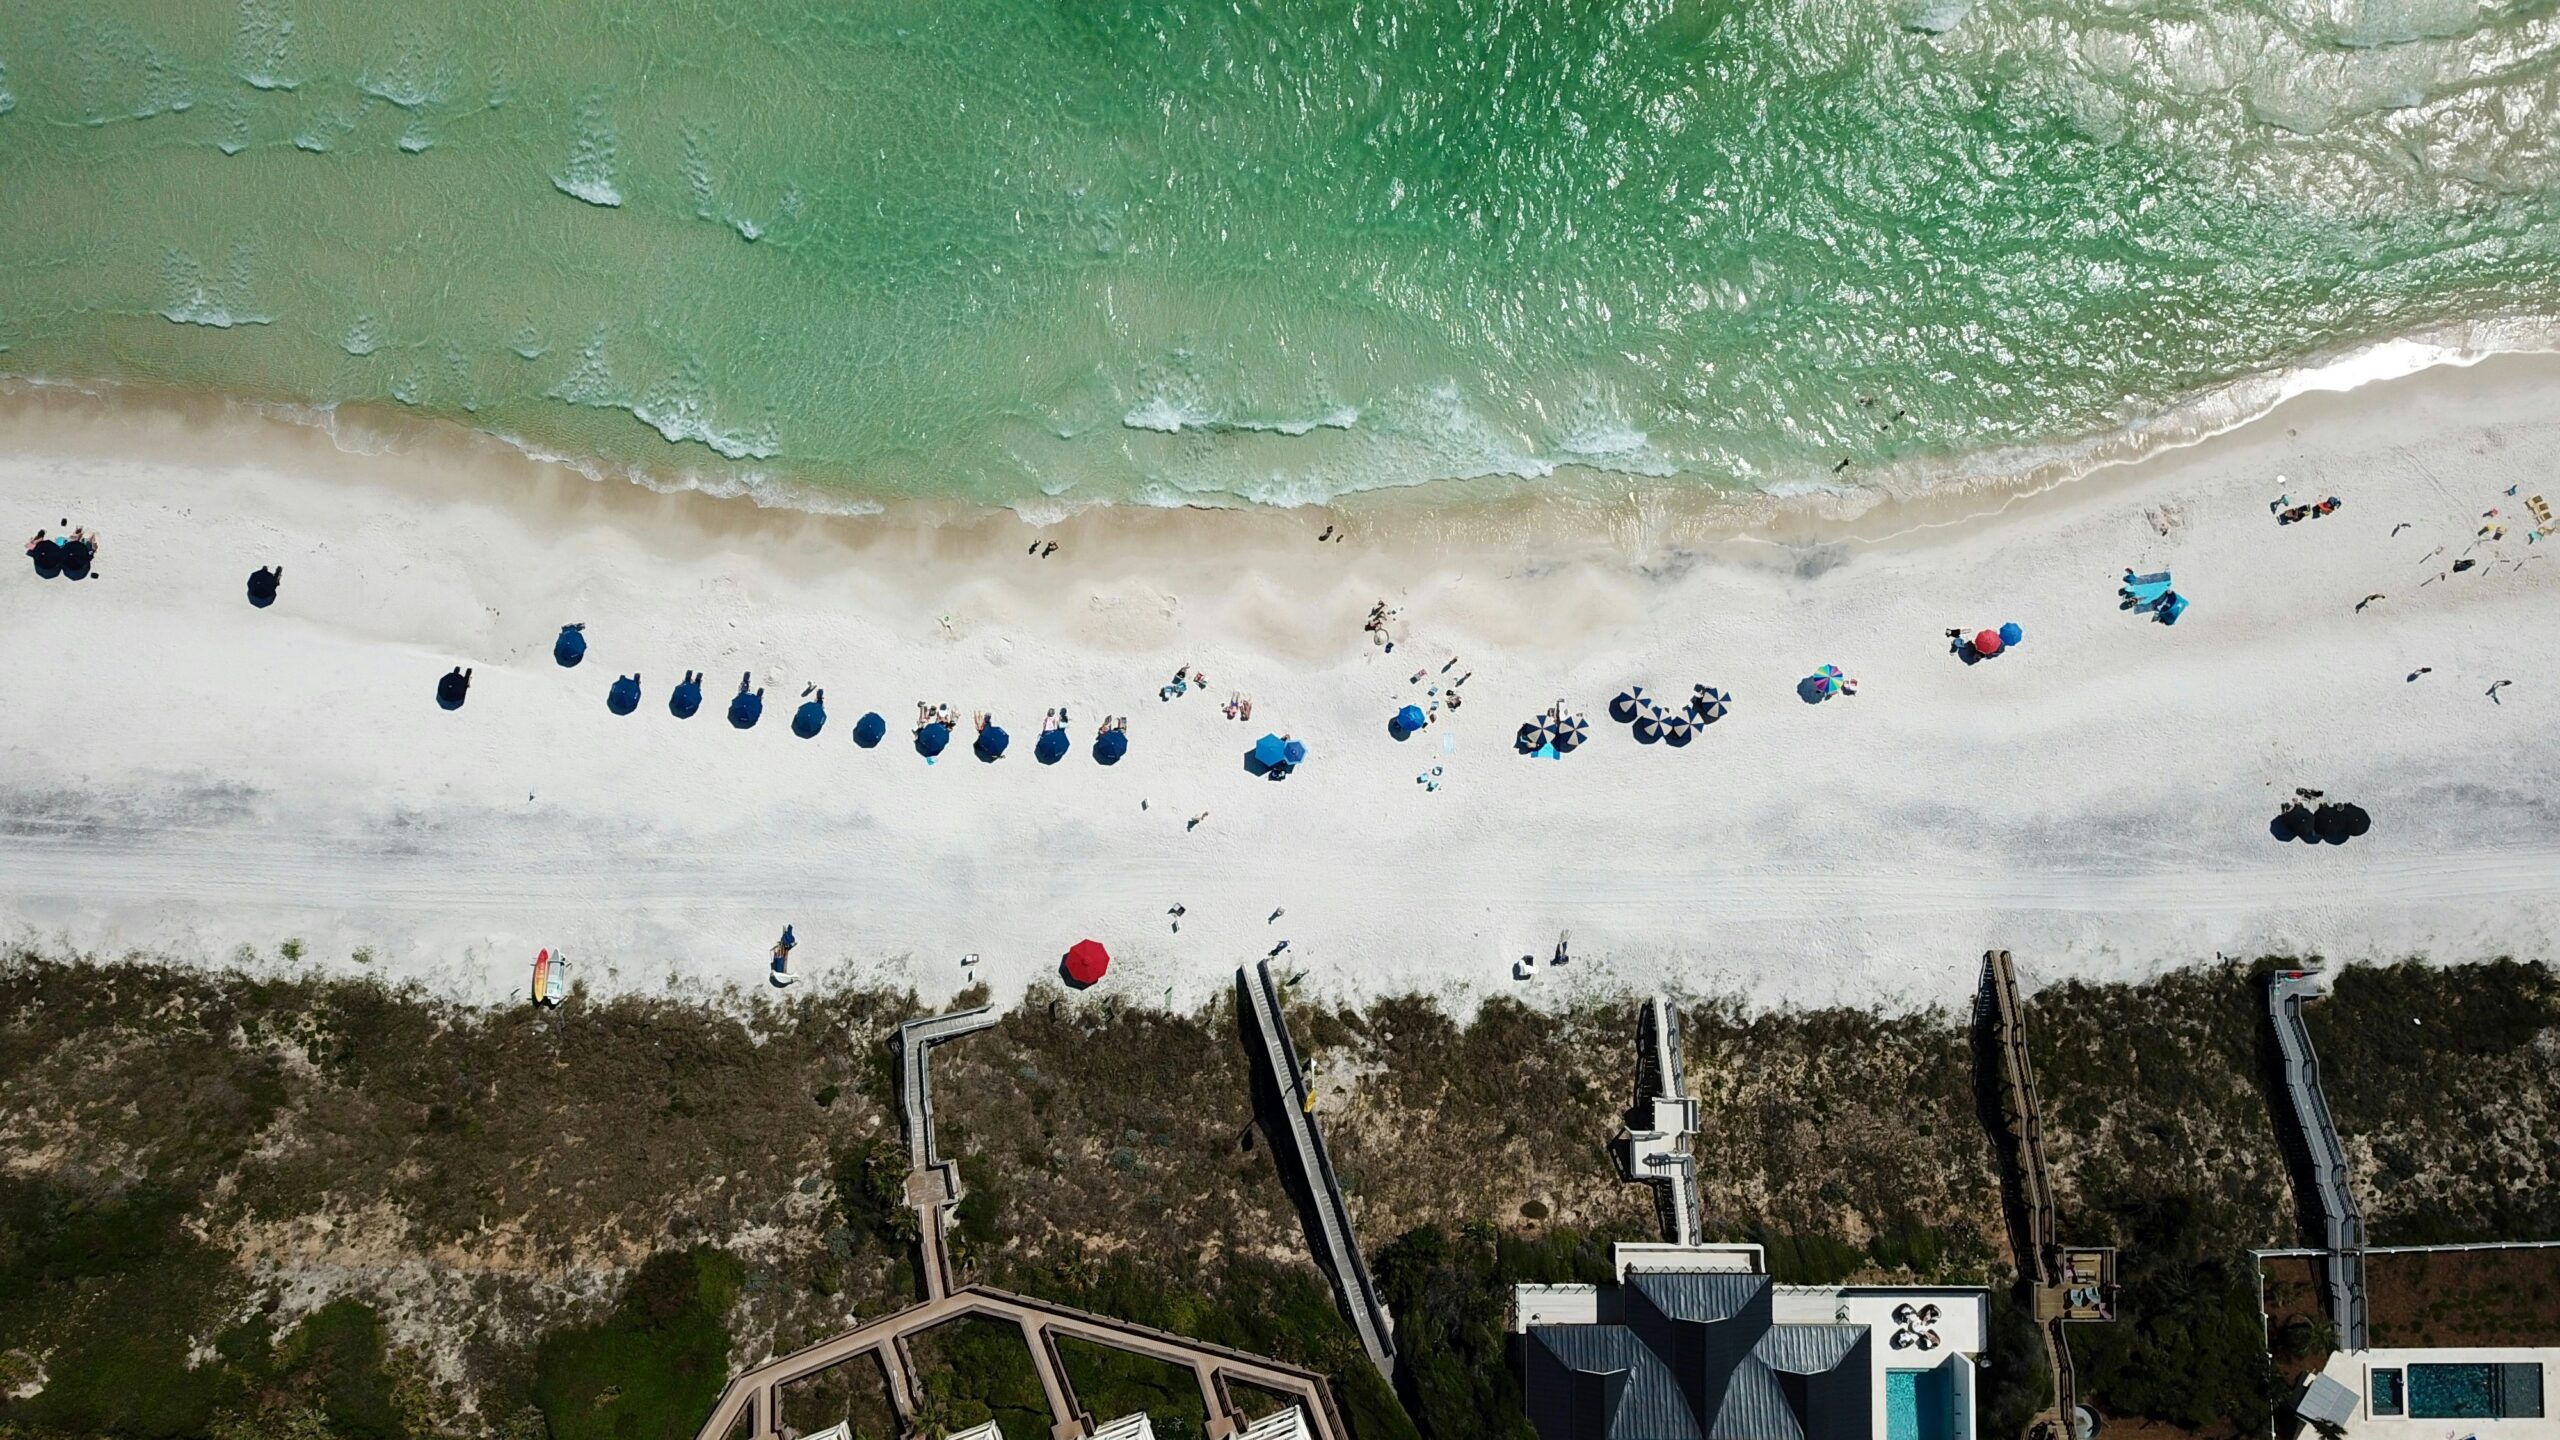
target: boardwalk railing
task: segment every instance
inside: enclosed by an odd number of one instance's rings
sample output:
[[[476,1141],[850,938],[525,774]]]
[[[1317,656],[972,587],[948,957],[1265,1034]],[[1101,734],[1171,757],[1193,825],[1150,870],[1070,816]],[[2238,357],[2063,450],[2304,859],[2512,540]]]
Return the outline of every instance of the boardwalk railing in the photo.
[[[2315,972],[2292,970],[2273,973],[2268,982],[2268,1007],[2283,1066],[2285,1084],[2306,1153],[2307,1168],[2322,1221],[2326,1288],[2330,1314],[2339,1332],[2339,1348],[2352,1352],[2370,1348],[2364,1276],[2365,1231],[2337,1131],[2323,1092],[2317,1057],[2300,1009],[2304,1001],[2327,993]]]
[[[1677,1153],[1655,1156],[1650,1174],[1633,1165],[1634,1149],[1629,1146],[1630,1177],[1652,1187],[1658,1221],[1665,1241],[1679,1246],[1697,1245],[1703,1226],[1694,1154],[1686,1148],[1686,1132],[1694,1130],[1694,1103],[1685,1091],[1685,1076],[1680,1049],[1678,1009],[1670,1000],[1657,996],[1648,999],[1640,1011],[1638,1107],[1648,1112],[1667,1104],[1684,1113],[1682,1144]]]
[[[2019,1262],[2039,1297],[2049,1297],[2061,1283],[2057,1207],[2052,1194],[2037,1096],[2011,956],[2006,950],[1987,951],[1977,1003],[1978,1019],[1988,1027],[2000,1074],[2000,1112],[2012,1149],[2026,1234]],[[2041,1326],[2055,1398],[2054,1416],[2061,1434],[2070,1434],[2077,1401],[2076,1382],[2063,1321],[2057,1316]]]
[[[1318,1259],[1333,1280],[1338,1299],[1373,1364],[1392,1382],[1395,1360],[1391,1321],[1358,1249],[1347,1208],[1320,1131],[1311,1114],[1302,1066],[1282,1020],[1276,988],[1267,960],[1239,972],[1254,1037],[1251,1053],[1276,1090],[1289,1145],[1309,1194]]]

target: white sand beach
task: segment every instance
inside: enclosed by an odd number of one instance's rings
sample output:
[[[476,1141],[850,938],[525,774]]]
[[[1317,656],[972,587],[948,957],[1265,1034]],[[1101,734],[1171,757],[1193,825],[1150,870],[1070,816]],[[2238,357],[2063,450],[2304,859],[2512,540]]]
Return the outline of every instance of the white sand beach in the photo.
[[[1041,533],[1006,517],[927,527],[889,517],[820,517],[591,479],[474,443],[345,454],[318,430],[212,407],[20,391],[0,417],[0,509],[24,536],[65,516],[105,538],[95,579],[43,580],[13,556],[0,604],[0,939],[387,975],[484,1002],[522,995],[538,947],[563,949],[591,989],[764,987],[766,949],[793,923],[803,985],[885,980],[941,999],[977,978],[1014,997],[1090,935],[1117,957],[1098,993],[1191,1004],[1276,945],[1319,994],[1563,997],[1624,986],[1894,1010],[1960,1002],[1987,946],[2011,948],[2030,981],[2136,975],[2227,954],[2551,958],[2560,910],[2560,538],[2528,544],[2525,496],[2560,493],[2560,362],[2519,356],[2291,402],[2234,434],[2009,502],[1951,500],[1860,521],[1856,542],[1680,541],[1630,515],[1622,543],[1491,541],[1380,514],[1094,513]],[[1701,680],[1733,692],[1733,712],[1685,750],[1637,744],[1604,707],[1630,681],[1675,698]],[[995,765],[954,748],[928,767],[908,743],[917,700],[993,712],[1015,743]],[[2343,846],[2278,842],[2268,824],[2297,784],[2367,807],[2373,832]],[[1592,743],[1560,762],[1515,755],[1515,727],[1560,696],[1592,718]],[[2193,606],[2173,628],[2118,609],[2123,571],[2171,568]],[[1406,743],[1386,733],[1396,708],[1463,674],[1465,706]],[[1313,758],[1282,784],[1248,775],[1243,756],[1266,729],[1305,740]],[[1943,633],[2021,624],[2014,652],[1966,666]],[[1071,756],[1045,767],[1030,753],[1046,707],[1072,712]],[[1857,695],[1807,705],[1794,686],[1825,661],[1863,682]],[[767,691],[763,722],[742,733],[721,714],[742,670]],[[1112,769],[1088,758],[1094,726],[1126,713],[1132,753]],[[1405,640],[1385,655],[1360,628],[1375,599],[1401,610]],[[666,697],[685,668],[707,672],[703,713],[677,721]],[[796,739],[791,714],[806,683],[826,688],[825,733]],[[1571,933],[1572,963],[1515,982],[1510,965]],[[2341,496],[2336,515],[2279,527],[2268,504]],[[467,706],[438,709],[435,681],[456,663],[476,668]],[[243,581],[260,564],[284,566],[280,602],[252,609]],[[584,664],[556,666],[552,638],[567,621],[588,626]],[[608,713],[608,687],[636,669],[646,692],[636,714]],[[1156,693],[1186,663],[1210,682],[1167,704]],[[890,722],[878,750],[849,738],[866,709]],[[1221,718],[1231,690],[1253,698],[1250,725]]]

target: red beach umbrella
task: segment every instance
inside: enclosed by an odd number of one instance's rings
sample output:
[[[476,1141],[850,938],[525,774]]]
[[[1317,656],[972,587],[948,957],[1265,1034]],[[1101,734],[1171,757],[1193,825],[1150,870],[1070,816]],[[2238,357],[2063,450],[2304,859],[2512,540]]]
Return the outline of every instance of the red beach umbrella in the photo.
[[[1977,634],[1973,640],[1973,647],[1978,654],[1987,657],[1999,655],[2004,647],[2001,636],[1996,630],[1986,629]]]
[[[1103,945],[1088,938],[1079,941],[1067,951],[1064,962],[1065,972],[1070,980],[1080,986],[1089,986],[1099,981],[1106,973],[1109,963],[1109,954]]]

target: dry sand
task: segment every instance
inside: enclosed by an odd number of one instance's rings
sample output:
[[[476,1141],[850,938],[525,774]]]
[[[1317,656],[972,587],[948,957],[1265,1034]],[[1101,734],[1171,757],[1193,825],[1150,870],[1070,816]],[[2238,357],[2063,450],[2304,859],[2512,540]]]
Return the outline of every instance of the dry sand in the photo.
[[[1987,946],[2012,948],[2029,977],[2128,976],[2226,954],[2549,958],[2560,902],[2559,540],[2527,544],[2524,496],[2560,493],[2560,363],[2522,356],[2292,402],[2230,435],[2000,505],[1979,498],[1861,519],[1856,541],[1662,543],[1636,522],[1615,543],[1351,515],[1353,544],[1313,544],[1328,515],[1095,514],[1059,527],[1056,558],[1026,559],[1019,521],[820,517],[603,481],[451,441],[351,454],[314,429],[200,406],[19,391],[0,420],[0,508],[25,534],[64,515],[105,535],[97,579],[40,581],[19,561],[0,590],[0,939],[377,973],[492,1003],[523,994],[536,948],[565,949],[590,988],[759,988],[774,935],[795,923],[803,984],[887,980],[940,999],[976,978],[1016,996],[1088,934],[1118,957],[1101,993],[1194,1003],[1272,947],[1328,996],[1426,990],[1453,1004],[1637,987],[1894,1010],[1960,1002]],[[1630,681],[1676,696],[1700,680],[1734,692],[1734,711],[1685,750],[1636,744],[1604,707]],[[908,746],[918,699],[993,712],[1015,737],[1009,758],[981,765],[959,744],[929,767]],[[2344,847],[2279,843],[2268,823],[2296,784],[2367,806],[2374,832]],[[1560,696],[1592,716],[1593,743],[1560,763],[1515,755],[1516,725]],[[2117,577],[2170,566],[2194,606],[2175,628],[2118,610]],[[1470,673],[1464,709],[1401,744],[1386,729],[1430,684]],[[1314,758],[1283,784],[1249,776],[1244,752],[1265,729],[1293,732]],[[1942,636],[2014,619],[2027,634],[2013,654],[1968,667]],[[1031,757],[1043,709],[1068,705],[1076,746],[1056,767]],[[2267,508],[2278,492],[2346,500],[2335,516],[2279,528]],[[763,723],[740,733],[721,714],[742,669],[767,690]],[[1856,696],[1806,705],[1795,683],[1825,661],[1863,682]],[[1086,750],[1103,715],[1128,714],[1131,756],[1106,770]],[[1389,656],[1360,631],[1374,599],[1400,607],[1407,637]],[[829,725],[805,742],[788,725],[804,683],[825,686]],[[703,713],[678,722],[665,700],[684,668],[708,672]],[[1571,931],[1573,962],[1515,982],[1510,964]],[[454,663],[477,667],[467,707],[440,711],[434,683]],[[285,566],[280,603],[251,609],[244,579],[260,563]],[[584,664],[556,667],[551,641],[566,621],[589,626]],[[646,692],[636,715],[609,714],[607,688],[636,669]],[[1156,691],[1184,663],[1212,682],[1169,704]],[[865,709],[892,727],[876,751],[849,738]],[[1219,715],[1233,689],[1256,703],[1250,726]],[[2493,506],[2510,522],[2504,542],[2474,542]]]

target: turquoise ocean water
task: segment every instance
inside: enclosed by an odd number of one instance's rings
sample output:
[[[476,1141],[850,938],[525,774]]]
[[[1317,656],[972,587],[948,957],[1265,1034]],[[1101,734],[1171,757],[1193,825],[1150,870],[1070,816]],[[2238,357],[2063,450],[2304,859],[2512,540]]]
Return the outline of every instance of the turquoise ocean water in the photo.
[[[287,402],[392,404],[658,476],[787,480],[856,502],[911,496],[1041,509],[1084,502],[1301,502],[1380,487],[1502,478],[1539,487],[1778,487],[2110,432],[2235,375],[2479,316],[2536,325],[2560,308],[2560,10],[2469,0],[948,0],[14,0],[0,20],[0,371],[172,383]]]

